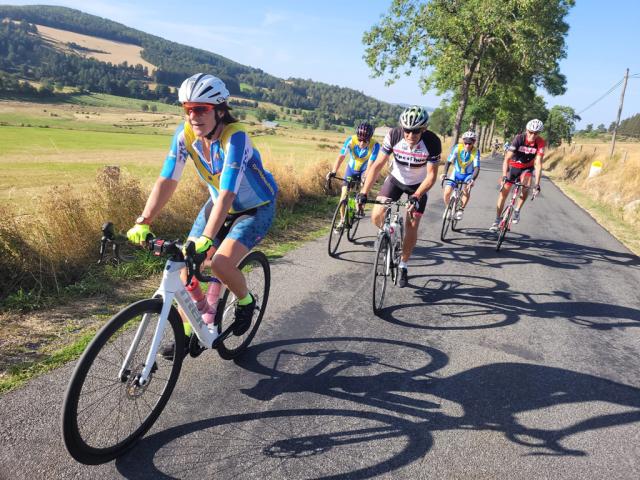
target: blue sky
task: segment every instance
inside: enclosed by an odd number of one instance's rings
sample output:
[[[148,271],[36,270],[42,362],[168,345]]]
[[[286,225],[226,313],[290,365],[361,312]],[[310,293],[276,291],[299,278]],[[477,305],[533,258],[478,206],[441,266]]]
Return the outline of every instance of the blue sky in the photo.
[[[388,102],[437,106],[441,100],[433,91],[423,94],[418,86],[418,73],[402,79],[388,88],[383,78],[370,79],[370,71],[363,59],[362,34],[378,21],[390,5],[391,0],[310,1],[290,0],[219,2],[196,0],[181,3],[158,0],[139,0],[135,2],[123,0],[64,0],[49,2],[40,0],[10,3],[63,5],[114,20],[124,24],[171,40],[217,53],[243,64],[253,66],[280,77],[301,77],[352,88]],[[640,21],[640,3],[636,0],[578,0],[568,18],[570,29],[567,39],[567,58],[561,62],[561,70],[567,77],[567,93],[559,97],[545,96],[549,107],[558,104],[571,106],[579,113],[623,77],[625,68],[629,68],[631,74],[640,73],[640,59],[637,26]],[[580,125],[604,123],[607,127],[616,117],[620,93],[620,87],[584,113]],[[629,79],[625,97],[624,118],[640,112],[640,78]]]

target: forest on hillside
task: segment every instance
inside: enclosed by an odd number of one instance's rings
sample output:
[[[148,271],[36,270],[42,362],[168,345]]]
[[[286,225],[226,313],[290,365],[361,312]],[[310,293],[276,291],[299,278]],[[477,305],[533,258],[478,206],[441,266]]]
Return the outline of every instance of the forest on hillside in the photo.
[[[42,83],[39,95],[49,95],[66,86],[76,87],[83,90],[157,100],[171,103],[176,101],[169,87],[176,87],[187,77],[196,72],[212,72],[224,80],[232,94],[259,101],[267,101],[288,108],[308,110],[304,117],[306,122],[316,125],[336,124],[350,126],[361,119],[373,119],[378,124],[395,124],[402,107],[375,100],[355,90],[302,79],[281,79],[266,73],[259,69],[245,66],[214,53],[176,43],[136,30],[115,22],[65,7],[45,6],[6,6],[0,6],[0,18],[4,19],[0,27],[0,94],[13,92],[34,93],[33,87],[20,81],[30,80]],[[117,41],[131,43],[142,47],[142,57],[159,68],[151,73],[140,65],[111,64],[54,49],[38,36],[36,24]],[[241,83],[248,85],[248,89],[241,89]],[[152,89],[148,88],[150,83],[158,84]]]

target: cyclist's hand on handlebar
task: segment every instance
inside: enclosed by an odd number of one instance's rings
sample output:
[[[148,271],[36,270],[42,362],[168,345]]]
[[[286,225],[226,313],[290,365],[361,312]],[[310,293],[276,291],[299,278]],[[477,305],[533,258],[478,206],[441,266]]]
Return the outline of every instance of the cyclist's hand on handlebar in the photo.
[[[334,171],[329,171],[326,176],[326,180],[329,181],[333,178],[336,177],[336,172]]]
[[[146,241],[148,236],[153,234],[150,230],[150,225],[146,224],[137,224],[127,231],[127,238],[131,243],[138,244],[142,244]]]
[[[357,202],[359,206],[363,206],[367,201],[368,198],[366,193],[358,193],[356,197],[356,202]]]
[[[419,207],[420,199],[416,196],[415,195],[411,195],[408,199],[408,206],[407,208],[408,212],[412,214],[415,210],[416,212]]]
[[[209,236],[201,235],[198,239],[194,241],[195,251],[196,254],[200,254],[205,253],[213,246],[213,241]],[[186,256],[186,246],[184,250]]]
[[[533,196],[535,197],[540,193],[541,189],[540,185],[539,184],[535,186],[533,190]]]
[[[445,186],[444,185],[445,179],[446,179],[446,175],[443,173],[440,178],[441,178],[441,187]]]

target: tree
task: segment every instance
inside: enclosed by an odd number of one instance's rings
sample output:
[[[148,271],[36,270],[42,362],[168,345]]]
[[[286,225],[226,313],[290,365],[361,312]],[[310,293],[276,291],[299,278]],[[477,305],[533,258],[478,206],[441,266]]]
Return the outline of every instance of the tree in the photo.
[[[362,38],[366,46],[365,58],[375,76],[390,75],[389,84],[415,68],[427,73],[421,78],[421,86],[424,93],[434,87],[439,93],[454,92],[458,102],[454,123],[454,141],[458,137],[474,76],[481,75],[480,91],[486,94],[492,85],[498,83],[507,84],[515,81],[544,86],[552,94],[563,94],[565,79],[559,70],[559,61],[566,56],[564,40],[569,26],[563,21],[575,0],[433,0],[429,2],[418,0],[393,0],[389,13]]]
[[[581,119],[575,114],[575,110],[568,106],[564,106],[556,105],[550,109],[548,117],[545,126],[545,131],[544,136],[547,143],[551,146],[555,146],[559,145],[564,141],[571,143],[573,133],[575,129],[575,123]]]
[[[584,130],[585,133],[591,133],[593,130],[593,124],[587,124]]]
[[[429,123],[431,129],[442,136],[450,135],[453,124],[450,111],[448,110],[446,106],[440,106],[434,110],[430,116]]]

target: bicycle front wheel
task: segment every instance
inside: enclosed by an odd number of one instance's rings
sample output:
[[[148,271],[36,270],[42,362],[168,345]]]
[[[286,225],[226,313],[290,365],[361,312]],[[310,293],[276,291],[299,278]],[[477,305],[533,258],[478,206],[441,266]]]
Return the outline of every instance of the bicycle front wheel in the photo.
[[[498,239],[496,249],[496,251],[499,251],[503,242],[505,238],[511,222],[512,212],[513,211],[510,205],[503,214],[498,233]]]
[[[350,226],[347,232],[347,237],[349,241],[354,242],[356,233],[360,222],[360,218],[358,214],[356,212],[352,211],[350,212],[351,218]]]
[[[264,315],[268,301],[270,288],[270,268],[268,260],[262,251],[253,251],[242,260],[238,267],[245,277],[248,289],[256,300],[256,306],[250,327],[241,335],[237,336],[232,333],[218,343],[217,348],[219,355],[224,359],[233,359],[243,353],[254,337]],[[218,312],[216,318],[219,334],[229,328],[235,320],[235,308],[237,304],[237,297],[227,288],[218,305]]]
[[[376,252],[376,257],[374,263],[373,275],[372,292],[373,308],[374,314],[378,314],[382,308],[388,279],[390,277],[392,268],[391,249],[390,240],[388,235],[384,234],[378,237],[378,246]]]
[[[184,347],[184,336],[182,323],[176,309],[172,308],[161,337],[160,350],[174,342],[173,358],[167,359],[157,355],[146,385],[140,385],[138,381],[155,333],[163,303],[161,298],[140,301],[128,306],[113,317],[95,336],[77,363],[64,398],[62,417],[62,432],[65,445],[72,457],[81,463],[93,465],[107,462],[121,455],[149,430],[165,406],[173,390],[181,369]],[[127,354],[132,348],[132,355],[121,376],[119,374]]]
[[[343,234],[345,229],[344,224],[340,227],[338,227],[340,221],[341,215],[340,211],[343,206],[346,212],[347,205],[346,204],[346,200],[342,200],[338,205],[335,210],[332,222],[331,229],[329,233],[328,244],[328,252],[330,256],[334,257]]]
[[[446,208],[444,216],[442,223],[441,231],[441,235],[440,237],[442,241],[445,241],[446,236],[454,214],[455,198],[456,197],[452,196]]]

